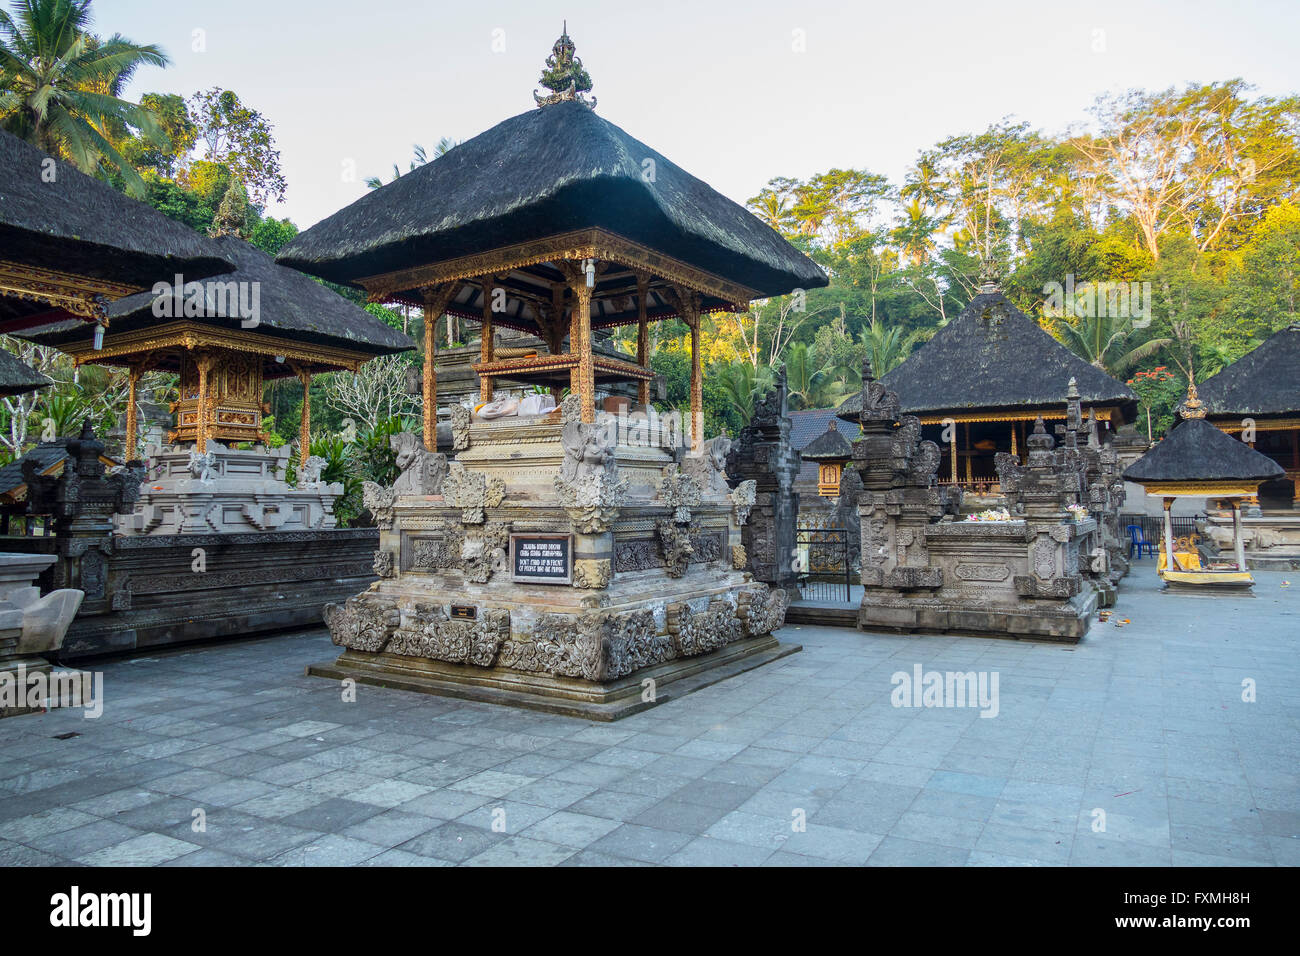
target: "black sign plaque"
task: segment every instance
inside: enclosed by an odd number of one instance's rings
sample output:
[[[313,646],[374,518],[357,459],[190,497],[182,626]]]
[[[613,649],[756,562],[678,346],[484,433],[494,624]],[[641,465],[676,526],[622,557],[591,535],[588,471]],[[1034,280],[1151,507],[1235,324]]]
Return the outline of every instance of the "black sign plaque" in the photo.
[[[572,583],[572,536],[568,534],[522,533],[510,535],[510,560],[512,581],[530,583],[559,584],[566,585]]]
[[[477,607],[473,606],[455,605],[451,605],[451,618],[462,620],[476,620],[477,612]]]

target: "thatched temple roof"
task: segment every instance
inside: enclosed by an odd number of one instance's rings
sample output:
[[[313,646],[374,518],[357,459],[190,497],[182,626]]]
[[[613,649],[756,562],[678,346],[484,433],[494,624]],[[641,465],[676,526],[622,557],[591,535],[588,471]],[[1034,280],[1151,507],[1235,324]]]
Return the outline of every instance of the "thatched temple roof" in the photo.
[[[25,393],[48,386],[52,383],[46,376],[29,367],[5,349],[0,348],[0,394],[5,396]]]
[[[1293,325],[1275,333],[1259,346],[1200,385],[1198,391],[1214,417],[1291,416],[1300,414],[1300,325]]]
[[[229,270],[230,265],[207,238],[82,173],[8,133],[0,132],[0,260],[142,288],[182,272],[188,279],[200,279]],[[4,297],[0,302],[0,320],[47,311],[50,306]]]
[[[256,334],[297,342],[328,346],[371,355],[389,354],[414,349],[412,340],[330,289],[298,271],[277,264],[270,256],[238,237],[228,236],[211,241],[221,254],[235,264],[235,271],[204,282],[206,314],[185,320],[230,330],[239,330],[242,324],[236,296],[223,303],[214,291],[217,283],[258,284],[258,324],[253,330]],[[146,291],[111,304],[108,309],[109,336],[174,322],[175,318],[155,315],[154,306],[158,296]],[[56,348],[91,339],[92,329],[80,321],[69,320],[16,335]]]
[[[1138,483],[1163,482],[1222,482],[1227,481],[1260,482],[1283,476],[1285,470],[1271,459],[1224,432],[1203,418],[1189,418],[1176,425],[1164,438],[1124,471],[1123,478]]]
[[[822,270],[754,215],[579,102],[561,102],[512,117],[393,182],[371,192],[296,237],[277,257],[282,263],[342,284],[585,230],[600,229],[765,297],[828,284]],[[604,277],[597,287],[593,327],[626,323],[626,307],[600,301],[617,296],[619,289],[606,290]],[[561,279],[544,261],[513,279],[526,300],[531,279],[549,299],[546,283]],[[474,317],[482,303],[471,286],[448,309]],[[493,318],[497,323],[534,332],[536,324],[513,311]],[[652,293],[651,317],[674,315],[667,299]],[[703,309],[735,304],[706,296]]]
[[[1075,379],[1083,408],[1118,406],[1125,421],[1134,417],[1137,397],[1128,387],[1073,353],[1008,301],[1001,292],[978,293],[960,314],[880,381],[899,395],[903,412],[922,416],[966,412],[1020,412],[1065,406],[1068,381]],[[855,423],[861,410],[861,393],[854,393],[837,408],[837,417]]]
[[[837,429],[832,418],[826,431],[825,431],[799,451],[804,460],[820,461],[846,460],[853,458],[853,446],[849,439]]]

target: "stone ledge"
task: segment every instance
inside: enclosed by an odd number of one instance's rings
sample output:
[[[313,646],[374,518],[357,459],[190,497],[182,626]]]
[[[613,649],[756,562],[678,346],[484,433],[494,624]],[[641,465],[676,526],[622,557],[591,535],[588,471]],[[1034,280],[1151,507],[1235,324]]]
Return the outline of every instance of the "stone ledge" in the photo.
[[[769,634],[737,641],[711,653],[673,660],[641,669],[619,680],[599,684],[575,679],[516,671],[502,667],[485,668],[389,654],[346,651],[334,661],[308,666],[306,674],[338,680],[349,678],[365,684],[530,709],[558,715],[605,721],[617,720],[801,651],[801,645],[782,644]],[[652,702],[642,701],[642,681],[652,678],[656,684],[656,699]]]

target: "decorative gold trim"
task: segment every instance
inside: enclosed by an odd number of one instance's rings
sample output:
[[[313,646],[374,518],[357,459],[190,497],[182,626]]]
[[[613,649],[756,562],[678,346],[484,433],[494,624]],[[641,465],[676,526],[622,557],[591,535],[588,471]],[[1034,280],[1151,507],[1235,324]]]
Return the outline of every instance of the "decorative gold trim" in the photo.
[[[1020,413],[984,413],[970,414],[950,413],[942,415],[925,415],[919,416],[922,425],[934,425],[952,421],[958,423],[970,423],[1034,421],[1041,416],[1044,420],[1055,419],[1063,419],[1067,416],[1064,410],[1045,410]],[[1113,409],[1095,409],[1097,419],[1103,421],[1111,421]]]
[[[1290,419],[1256,420],[1253,427],[1256,432],[1267,431],[1287,431],[1300,428],[1300,418],[1288,418]],[[1226,433],[1240,433],[1245,427],[1242,423],[1240,418],[1231,423],[1211,420],[1211,423]]]
[[[62,271],[31,266],[6,260],[0,260],[0,294],[30,301],[45,303],[81,317],[101,321],[105,318],[104,303],[141,291],[141,287],[114,282]]]
[[[221,330],[189,322],[173,322],[164,325],[117,334],[106,335],[103,347],[96,351],[91,342],[69,343],[58,347],[74,359],[75,364],[100,364],[108,360],[125,358],[156,349],[177,348],[192,350],[203,348],[215,348],[308,362],[314,365],[354,371],[375,356],[326,346],[300,344],[252,332]]]
[[[586,229],[504,247],[490,251],[354,280],[367,290],[371,301],[386,301],[401,292],[444,282],[472,280],[495,274],[502,274],[539,263],[596,259],[614,262],[634,270],[642,270],[669,281],[738,305],[760,297],[756,291],[694,267],[602,229]]]
[[[1256,495],[1260,483],[1183,481],[1181,482],[1138,482],[1148,494],[1162,496],[1189,496],[1222,497],[1247,496]]]

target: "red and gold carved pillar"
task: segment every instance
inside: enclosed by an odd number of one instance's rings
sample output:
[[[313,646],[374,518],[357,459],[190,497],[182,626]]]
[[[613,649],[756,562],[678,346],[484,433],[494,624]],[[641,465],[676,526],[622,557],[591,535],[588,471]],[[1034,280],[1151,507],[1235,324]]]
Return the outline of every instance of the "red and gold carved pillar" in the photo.
[[[436,336],[437,321],[449,304],[454,294],[454,282],[424,289],[424,355],[422,381],[423,442],[427,451],[436,452],[437,448],[436,427],[437,423]]]
[[[647,299],[650,275],[637,272],[638,323],[637,332],[637,364],[644,369],[649,368],[649,339],[648,332]],[[649,406],[650,382],[641,380],[638,384],[638,402],[643,406]]]
[[[492,314],[492,282],[490,278],[484,280],[482,284],[483,303],[482,308],[481,343],[480,362],[485,363],[494,361],[494,352]],[[493,401],[494,384],[493,377],[489,375],[480,375],[480,403],[487,403]]]

